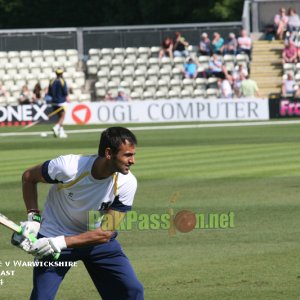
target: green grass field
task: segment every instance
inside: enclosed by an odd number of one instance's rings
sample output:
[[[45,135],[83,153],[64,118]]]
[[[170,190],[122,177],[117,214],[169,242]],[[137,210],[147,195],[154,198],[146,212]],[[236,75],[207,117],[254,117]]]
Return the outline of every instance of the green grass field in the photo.
[[[299,200],[300,184],[300,136],[299,125],[281,125],[246,127],[135,131],[139,141],[136,158],[137,162],[132,170],[139,182],[134,208],[137,212],[150,214],[167,212],[170,206],[176,211],[187,209],[199,214],[234,212],[234,228],[196,229],[189,233],[178,233],[170,237],[166,229],[121,231],[118,238],[145,288],[145,299],[299,299],[300,273],[300,204]],[[89,154],[96,152],[99,138],[97,133],[71,134],[67,140],[58,140],[51,137],[43,138],[36,136],[0,137],[0,212],[20,222],[26,218],[21,192],[21,174],[26,168],[62,154],[74,153]],[[0,271],[15,270],[14,276],[0,276],[3,281],[0,291],[0,299],[28,299],[31,291],[31,268],[12,267],[14,260],[31,261],[32,257],[10,245],[10,232],[2,227],[0,231],[0,259],[2,263]],[[83,266],[80,262],[77,267],[70,270],[59,290],[57,299],[98,299],[98,295]],[[47,191],[48,185],[40,185],[39,190],[41,207]],[[31,130],[38,130],[46,128],[37,126]]]

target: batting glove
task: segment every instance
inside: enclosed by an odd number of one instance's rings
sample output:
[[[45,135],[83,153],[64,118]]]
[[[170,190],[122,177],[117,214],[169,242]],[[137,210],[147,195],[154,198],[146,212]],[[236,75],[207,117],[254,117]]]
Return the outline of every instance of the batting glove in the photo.
[[[49,256],[53,254],[54,253],[60,253],[63,249],[67,248],[67,247],[64,236],[57,236],[59,237],[47,238],[42,238],[38,239],[35,243],[33,243],[28,252],[30,253],[38,259],[41,259]]]
[[[11,238],[11,242],[13,245],[18,247],[27,252],[29,251],[32,245],[32,242],[27,238],[23,238],[25,237],[20,234],[16,233],[14,233]]]
[[[36,237],[40,229],[41,216],[37,213],[35,212],[32,212],[28,213],[28,221],[24,222],[21,222],[21,226],[23,230],[22,234],[26,237],[27,236],[30,234],[34,235],[34,237]]]

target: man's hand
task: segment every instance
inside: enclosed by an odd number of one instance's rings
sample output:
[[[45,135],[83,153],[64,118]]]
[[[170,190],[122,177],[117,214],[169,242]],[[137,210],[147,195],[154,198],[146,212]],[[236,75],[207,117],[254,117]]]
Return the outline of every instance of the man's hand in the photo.
[[[23,229],[23,234],[25,237],[29,235],[30,234],[34,235],[36,237],[38,233],[40,228],[41,217],[38,213],[34,213],[32,212],[28,214],[28,221],[24,222],[21,222],[21,226]]]
[[[40,259],[51,255],[54,253],[60,253],[62,249],[68,248],[67,247],[66,242],[64,236],[57,236],[59,237],[47,238],[42,238],[38,239],[35,243],[33,243],[28,252],[35,256],[36,258]]]
[[[24,238],[24,236],[15,232],[12,236],[11,239],[11,243],[15,246],[19,247],[20,248],[26,252],[28,252],[30,249],[32,245],[32,243],[28,238]]]

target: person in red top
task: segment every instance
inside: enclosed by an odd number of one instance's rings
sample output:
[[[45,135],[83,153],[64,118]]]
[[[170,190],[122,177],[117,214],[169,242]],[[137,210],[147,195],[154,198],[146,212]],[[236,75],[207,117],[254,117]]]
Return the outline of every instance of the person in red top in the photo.
[[[282,54],[283,64],[286,63],[297,63],[297,49],[295,45],[292,40],[288,40],[288,41],[284,49],[283,50]]]
[[[161,45],[161,48],[159,54],[159,58],[161,58],[165,56],[172,58],[173,58],[173,40],[170,38],[168,37],[164,39]]]

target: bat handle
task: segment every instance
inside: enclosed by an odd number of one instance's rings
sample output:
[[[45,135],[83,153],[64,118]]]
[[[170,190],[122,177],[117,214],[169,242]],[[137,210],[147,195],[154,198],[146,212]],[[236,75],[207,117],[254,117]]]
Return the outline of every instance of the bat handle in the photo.
[[[34,243],[38,240],[31,232],[28,236],[28,239],[33,243]],[[60,258],[60,253],[54,253],[53,252],[52,257],[54,260],[58,260],[59,256]]]

